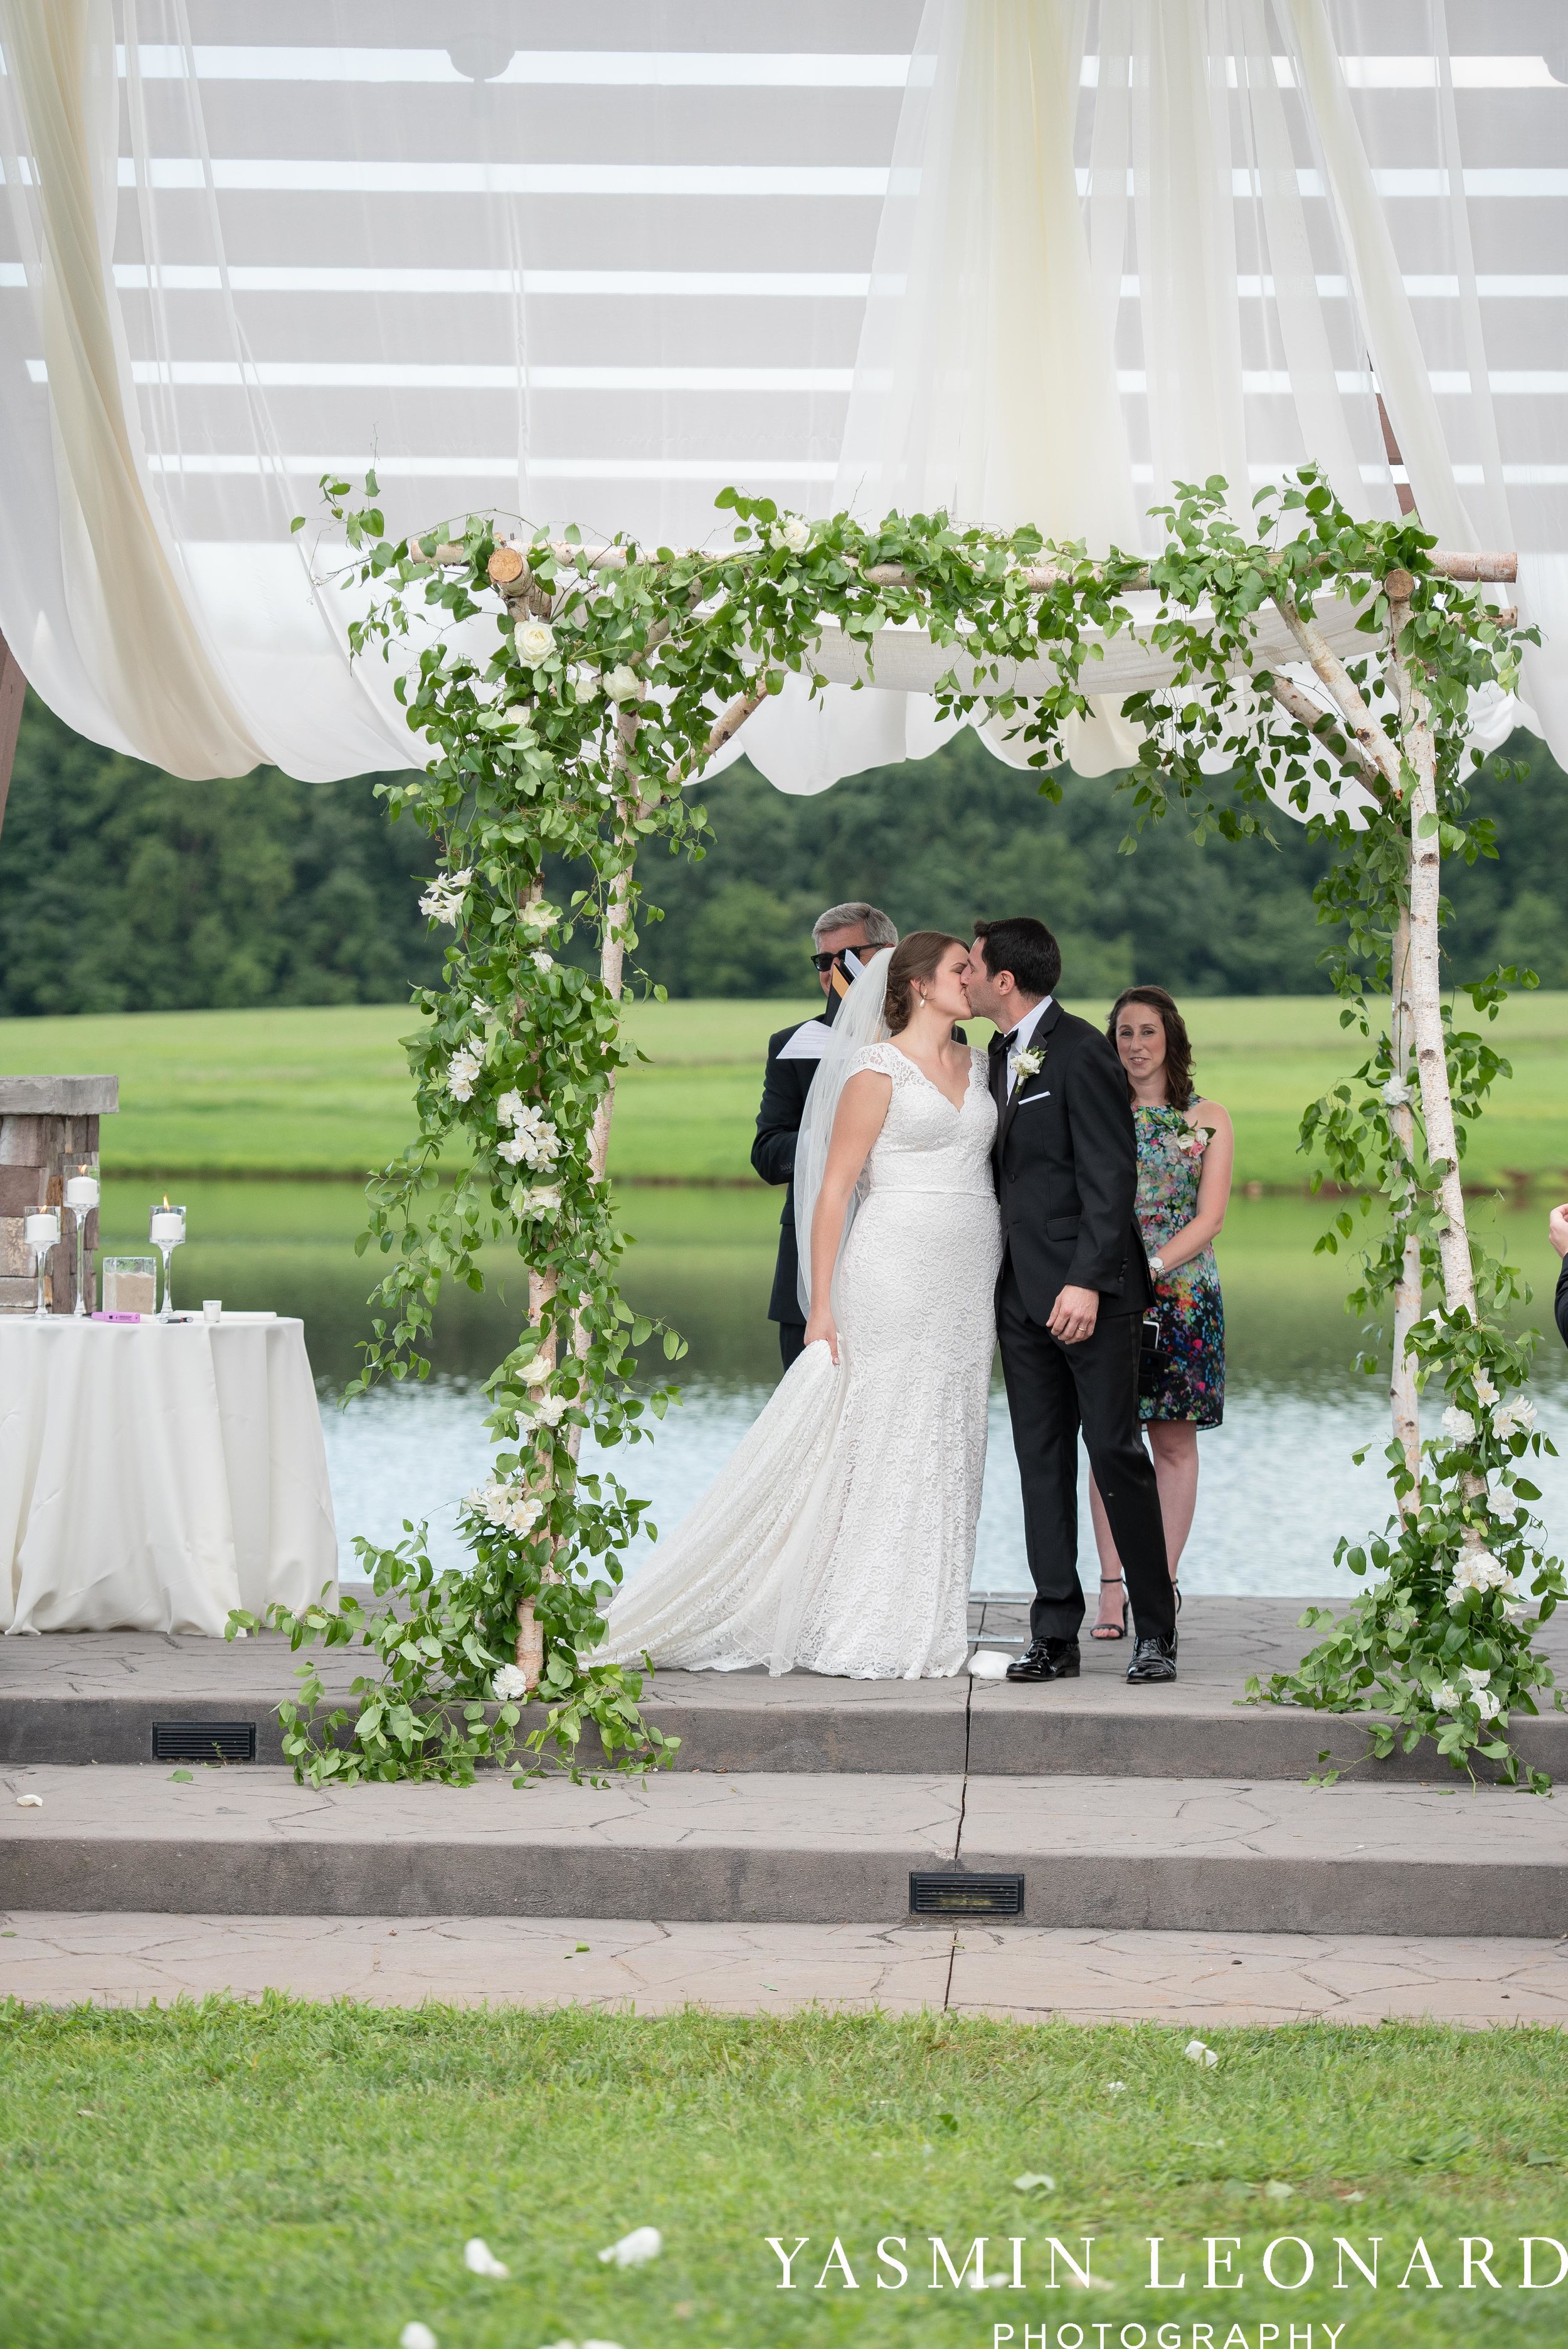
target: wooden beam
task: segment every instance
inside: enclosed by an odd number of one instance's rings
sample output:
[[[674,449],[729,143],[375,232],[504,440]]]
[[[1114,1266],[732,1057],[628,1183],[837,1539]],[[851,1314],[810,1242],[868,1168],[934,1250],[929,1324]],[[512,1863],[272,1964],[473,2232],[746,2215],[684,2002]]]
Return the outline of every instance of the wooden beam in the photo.
[[[0,635],[0,827],[3,823],[27,683],[20,667],[4,638]]]

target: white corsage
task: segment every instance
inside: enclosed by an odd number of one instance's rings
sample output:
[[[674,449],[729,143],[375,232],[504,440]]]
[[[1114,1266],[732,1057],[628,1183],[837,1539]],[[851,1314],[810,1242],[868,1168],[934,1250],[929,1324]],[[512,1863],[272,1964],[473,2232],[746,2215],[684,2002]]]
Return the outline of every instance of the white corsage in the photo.
[[[1044,1052],[1034,1049],[1026,1049],[1016,1053],[1012,1060],[1014,1090],[1039,1072],[1044,1063]]]

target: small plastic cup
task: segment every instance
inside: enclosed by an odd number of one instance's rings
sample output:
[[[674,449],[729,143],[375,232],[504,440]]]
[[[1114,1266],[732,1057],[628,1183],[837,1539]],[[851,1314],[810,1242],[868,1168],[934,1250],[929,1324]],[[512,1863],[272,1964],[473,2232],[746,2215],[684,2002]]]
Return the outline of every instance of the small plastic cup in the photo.
[[[202,1317],[205,1323],[213,1324],[220,1322],[222,1316],[222,1299],[211,1299],[202,1300]]]

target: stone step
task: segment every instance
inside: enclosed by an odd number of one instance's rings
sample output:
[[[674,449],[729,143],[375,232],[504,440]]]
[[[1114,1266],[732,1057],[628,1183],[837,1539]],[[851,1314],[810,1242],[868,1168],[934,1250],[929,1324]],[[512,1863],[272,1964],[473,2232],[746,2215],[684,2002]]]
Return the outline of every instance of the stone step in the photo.
[[[594,1786],[553,1780],[520,1791],[497,1777],[468,1788],[380,1784],[314,1792],[265,1765],[198,1768],[188,1780],[150,1767],[32,1768],[5,1774],[10,1797],[0,1805],[0,1900],[15,1910],[335,1916],[573,1916],[681,1920],[894,1923],[911,1916],[912,1874],[964,1879],[954,1889],[977,1895],[981,1878],[1022,1878],[1018,1921],[1035,1927],[1152,1930],[1549,1936],[1568,1931],[1568,1823],[1556,1804],[1498,1790],[1126,1777],[672,1774]]]
[[[1182,1610],[1179,1681],[1169,1686],[1135,1690],[1125,1683],[1128,1645],[1084,1643],[1081,1679],[1037,1688],[960,1678],[920,1682],[852,1682],[800,1675],[660,1673],[650,1686],[645,1709],[660,1729],[682,1740],[676,1769],[778,1774],[1049,1775],[1300,1780],[1317,1770],[1325,1751],[1339,1769],[1361,1764],[1369,1741],[1363,1720],[1239,1702],[1248,1675],[1289,1668],[1308,1642],[1296,1624],[1306,1602],[1193,1597]],[[296,1659],[276,1637],[230,1643],[181,1635],[100,1632],[0,1640],[0,1764],[134,1764],[153,1761],[157,1730],[204,1723],[235,1726],[262,1764],[283,1760],[275,1703],[294,1691]],[[1568,1713],[1515,1723],[1519,1749],[1556,1780],[1568,1779]],[[1026,1637],[1026,1610],[1014,1602],[980,1601],[972,1608],[972,1635],[995,1653],[1016,1653]],[[1377,1783],[1452,1782],[1449,1765],[1428,1746],[1365,1769]],[[356,1651],[337,1650],[319,1659],[330,1696],[344,1702],[362,1663]],[[1568,1625],[1553,1620],[1542,1638],[1568,1678]]]

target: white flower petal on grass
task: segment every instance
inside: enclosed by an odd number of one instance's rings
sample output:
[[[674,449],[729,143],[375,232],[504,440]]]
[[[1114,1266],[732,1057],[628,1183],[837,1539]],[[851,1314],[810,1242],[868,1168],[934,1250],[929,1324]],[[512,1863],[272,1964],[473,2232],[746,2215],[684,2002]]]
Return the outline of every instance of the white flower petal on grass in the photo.
[[[1265,2197],[1271,2200],[1281,2201],[1293,2198],[1295,2190],[1293,2186],[1284,2181],[1276,2180],[1269,2180],[1264,2187]]]
[[[1219,2062],[1218,2054],[1200,2040],[1195,2038],[1189,2042],[1183,2051],[1187,2059],[1200,2065],[1209,2068],[1215,2068]]]
[[[1126,2093],[1128,2085],[1117,2079],[1105,2083],[1105,2092],[1110,2094],[1118,2094]]]
[[[398,2336],[399,2349],[438,2349],[438,2337],[431,2329],[421,2322],[415,2320],[406,2325]]]
[[[659,2230],[649,2225],[635,2229],[598,2253],[601,2262],[613,2263],[621,2268],[641,2265],[659,2255],[663,2247],[663,2240]]]
[[[1056,2182],[1054,2177],[1044,2173],[1026,2173],[1012,2180],[1016,2191],[1024,2192],[1037,2190],[1047,2192],[1055,2191]]]
[[[15,1797],[16,1806],[23,1807],[43,1807],[43,1799],[40,1795],[31,1793],[25,1793]]]
[[[463,2254],[465,2266],[473,2274],[502,2280],[510,2275],[510,2269],[493,2257],[483,2239],[472,2238],[466,2242]]]

